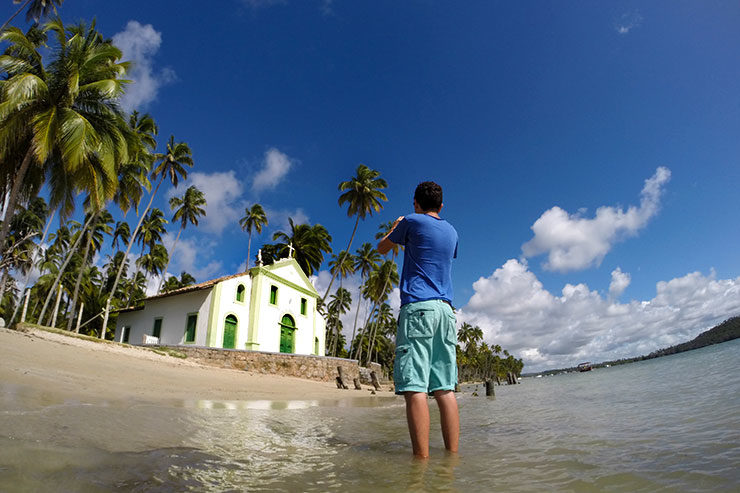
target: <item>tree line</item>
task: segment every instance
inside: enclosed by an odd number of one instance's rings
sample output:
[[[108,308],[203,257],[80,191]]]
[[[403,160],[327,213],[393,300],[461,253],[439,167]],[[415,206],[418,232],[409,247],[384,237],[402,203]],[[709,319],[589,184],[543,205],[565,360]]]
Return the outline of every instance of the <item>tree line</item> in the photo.
[[[9,326],[25,314],[25,321],[72,330],[80,323],[80,332],[105,338],[112,336],[117,310],[138,304],[148,292],[163,293],[196,284],[197,280],[187,272],[164,279],[184,229],[198,226],[207,205],[204,194],[193,185],[169,200],[169,212],[152,206],[163,186],[177,189],[195,165],[189,145],[171,135],[158,153],[160,129],[151,115],[133,111],[127,115],[119,105],[126,88],[129,65],[113,42],[97,31],[95,23],[64,24],[58,16],[40,25],[39,21],[63,2],[30,1],[23,4],[34,23],[25,32],[6,23],[0,31],[0,42],[7,46],[0,57],[0,191],[5,198],[0,232],[0,315]],[[400,280],[397,266],[398,246],[382,258],[370,241],[352,249],[360,221],[382,210],[387,184],[378,171],[360,164],[351,178],[338,184],[338,203],[354,221],[347,247],[333,254],[331,234],[322,224],[296,224],[290,217],[287,231],[275,231],[270,242],[262,243],[260,259],[266,265],[291,254],[308,277],[316,273],[327,259],[331,278],[318,304],[327,322],[327,355],[357,359],[364,364],[376,360],[390,372],[394,361],[396,320],[387,299]],[[482,378],[508,371],[521,372],[521,362],[497,346],[489,347],[465,323],[460,330],[460,373],[467,378]],[[268,225],[268,218],[261,204],[247,206],[238,224],[247,235],[246,270],[258,259],[252,250],[252,237]],[[355,308],[349,342],[342,321],[355,300]],[[360,285],[355,293],[344,288],[343,280],[359,273]],[[178,229],[171,247],[163,245],[169,226]],[[380,226],[374,239],[380,239],[393,227],[391,221]],[[94,260],[104,251],[108,251],[100,269]],[[40,274],[31,286],[30,279],[33,272]],[[159,277],[156,289],[147,283]],[[360,305],[368,307],[360,319]],[[116,209],[121,220],[114,220]]]

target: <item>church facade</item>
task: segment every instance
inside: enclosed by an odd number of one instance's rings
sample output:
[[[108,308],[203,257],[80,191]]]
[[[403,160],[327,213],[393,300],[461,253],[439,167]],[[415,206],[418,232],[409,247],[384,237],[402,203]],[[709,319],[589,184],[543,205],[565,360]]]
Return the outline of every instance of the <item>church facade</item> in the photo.
[[[326,324],[316,308],[319,295],[294,258],[285,258],[267,266],[260,265],[243,273],[220,278],[146,298],[142,307],[119,310],[115,336],[115,341],[133,344],[188,345],[217,348],[250,350],[324,356]]]

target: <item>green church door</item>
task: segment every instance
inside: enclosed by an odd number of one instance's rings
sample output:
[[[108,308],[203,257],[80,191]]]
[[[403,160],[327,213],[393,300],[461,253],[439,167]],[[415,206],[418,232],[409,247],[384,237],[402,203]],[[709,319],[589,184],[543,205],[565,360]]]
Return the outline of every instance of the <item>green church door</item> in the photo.
[[[235,344],[237,323],[237,319],[232,314],[226,317],[224,328],[223,348],[235,348]]]
[[[280,353],[294,353],[295,349],[294,348],[295,339],[294,335],[295,331],[295,324],[293,320],[289,315],[284,315],[280,324]]]

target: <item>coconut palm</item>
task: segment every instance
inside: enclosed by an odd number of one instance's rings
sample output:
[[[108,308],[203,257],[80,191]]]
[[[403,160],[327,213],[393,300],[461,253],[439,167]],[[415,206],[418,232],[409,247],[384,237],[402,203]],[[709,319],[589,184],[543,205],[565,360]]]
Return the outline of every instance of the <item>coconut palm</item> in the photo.
[[[112,244],[113,248],[118,249],[119,247],[119,240],[123,245],[127,244],[130,238],[130,227],[128,223],[124,221],[118,221],[115,225],[112,237]]]
[[[118,63],[122,53],[95,30],[94,24],[89,27],[83,24],[66,29],[60,20],[56,19],[46,24],[44,31],[55,35],[56,45],[51,63],[44,67],[36,44],[19,30],[11,27],[0,34],[0,42],[10,43],[10,47],[0,58],[0,72],[7,72],[7,79],[0,81],[0,148],[14,151],[21,142],[27,147],[17,168],[1,172],[8,179],[4,183],[11,183],[5,217],[0,230],[0,245],[4,245],[9,225],[29,169],[34,168],[34,173],[46,168],[48,179],[50,208],[61,206],[62,215],[69,215],[73,206],[75,193],[83,191],[88,194],[95,209],[99,209],[114,195],[117,186],[116,167],[127,159],[127,129],[117,104],[125,82],[121,77],[126,73],[127,63]]]
[[[399,279],[396,263],[392,260],[387,260],[378,266],[378,268],[371,272],[363,289],[363,294],[373,302],[373,306],[363,329],[369,336],[370,322],[372,318],[376,313],[376,308],[380,306],[388,297],[394,286],[398,285]],[[362,346],[360,346],[360,351],[357,357],[359,361],[362,357]]]
[[[94,212],[92,221],[87,233],[87,238],[85,247],[72,296],[71,309],[68,320],[67,330],[71,330],[80,286],[84,272],[87,266],[89,256],[92,248],[93,255],[102,248],[103,234],[111,234],[113,218],[107,210]]]
[[[359,288],[357,300],[357,305],[352,334],[350,341],[350,346],[352,350],[352,341],[354,341],[362,296],[361,295],[363,285],[369,275],[377,266],[380,259],[380,255],[374,247],[370,243],[365,242],[356,251],[354,258],[354,266],[355,272],[360,272],[362,282]]]
[[[162,239],[162,234],[165,233],[165,226],[168,222],[164,217],[163,212],[157,208],[153,208],[142,220],[138,236],[132,240],[141,244],[141,249],[140,258],[144,256],[145,249],[148,248],[150,253],[156,245],[161,243]],[[129,292],[128,300],[130,304],[134,297],[134,292]],[[138,274],[140,262],[136,262],[137,267],[135,275]]]
[[[206,214],[206,210],[202,207],[206,205],[206,200],[203,193],[196,186],[190,186],[182,197],[172,197],[169,202],[171,210],[176,210],[171,222],[180,221],[180,227],[171,251],[169,252],[168,261],[164,268],[163,273],[156,292],[159,293],[169,265],[169,261],[173,255],[181,234],[189,222],[197,227],[199,221],[199,217]]]
[[[165,292],[170,291],[192,285],[196,283],[196,280],[193,276],[186,272],[182,271],[179,279],[174,276],[170,276],[164,284],[161,291]]]
[[[340,287],[331,297],[331,301],[327,304],[329,318],[332,326],[335,330],[335,334],[332,340],[332,345],[329,354],[333,356],[337,356],[337,346],[340,336],[341,326],[340,317],[350,309],[352,301],[349,291]]]
[[[129,116],[128,127],[130,133],[128,142],[129,148],[129,159],[118,168],[118,188],[113,200],[126,216],[132,206],[138,216],[138,206],[142,198],[144,189],[151,191],[151,184],[147,176],[151,170],[154,159],[154,151],[156,147],[156,136],[158,132],[158,127],[150,115],[146,114],[141,116],[135,111]]]
[[[354,256],[343,251],[338,254],[333,254],[332,259],[329,263],[331,273],[339,278],[340,282],[340,286],[341,288],[343,279],[355,272],[354,263]]]
[[[183,142],[176,143],[172,135],[166,146],[166,153],[155,154],[155,159],[158,163],[151,175],[154,180],[158,178],[158,182],[150,197],[149,203],[143,212],[129,242],[126,252],[127,257],[129,252],[141,226],[143,219],[148,212],[155,196],[165,178],[168,177],[171,184],[176,188],[181,178],[184,179],[188,176],[186,167],[193,167],[192,153],[188,145]],[[113,298],[113,294],[119,282],[123,264],[122,264],[114,282],[111,294],[107,300],[104,312],[103,325],[104,329],[100,332],[103,339],[109,316],[110,305]]]
[[[13,0],[13,3],[17,4],[21,3],[21,5],[17,11],[13,13],[9,19],[0,28],[0,32],[4,31],[8,24],[28,6],[28,10],[26,14],[26,22],[31,22],[38,23],[41,18],[49,16],[52,12],[56,14],[56,5],[60,6],[64,0]]]
[[[140,257],[137,261],[137,266],[143,269],[144,273],[150,276],[156,276],[162,274],[164,269],[168,262],[168,253],[166,247],[161,244],[155,244],[148,253]]]
[[[360,163],[356,171],[356,176],[347,181],[339,183],[338,189],[343,192],[338,199],[340,207],[347,203],[348,207],[347,213],[348,217],[356,216],[355,224],[347,247],[345,251],[349,252],[360,220],[365,218],[369,214],[380,211],[383,207],[381,201],[387,201],[387,197],[381,190],[388,187],[386,181],[379,177],[380,173]],[[333,275],[322,300],[326,299],[336,275]]]
[[[268,225],[268,220],[263,208],[260,204],[256,203],[249,207],[245,207],[245,215],[240,219],[239,223],[243,230],[248,233],[248,251],[245,270],[249,270],[250,253],[251,245],[252,231],[255,230],[257,234],[261,234],[263,226]]]
[[[277,246],[277,252],[281,259],[289,254],[290,244],[294,250],[293,256],[306,275],[310,276],[319,268],[324,259],[324,253],[331,253],[332,250],[330,244],[332,239],[325,227],[319,224],[311,226],[304,224],[295,225],[291,217],[289,223],[291,229],[290,233],[279,231],[275,232],[273,236],[273,241],[278,241]]]

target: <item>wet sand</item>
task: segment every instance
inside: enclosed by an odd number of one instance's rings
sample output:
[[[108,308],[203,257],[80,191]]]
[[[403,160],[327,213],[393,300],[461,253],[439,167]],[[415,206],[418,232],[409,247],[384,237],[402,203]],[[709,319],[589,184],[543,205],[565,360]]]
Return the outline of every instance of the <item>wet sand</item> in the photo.
[[[35,329],[23,332],[0,328],[0,384],[28,387],[45,394],[85,401],[108,400],[130,400],[157,403],[171,401],[218,400],[240,401],[249,400],[301,400],[342,399],[368,396],[368,390],[339,390],[333,382],[319,382],[295,378],[208,367],[188,360],[158,354],[148,349],[113,343],[99,343]],[[382,395],[393,393],[383,391]]]

